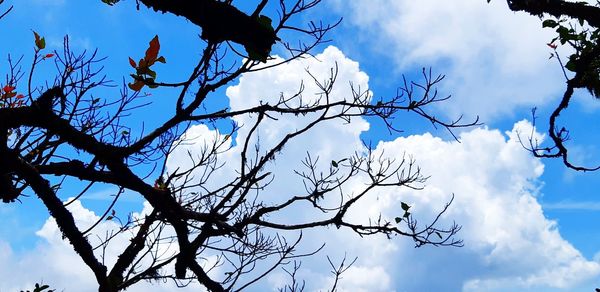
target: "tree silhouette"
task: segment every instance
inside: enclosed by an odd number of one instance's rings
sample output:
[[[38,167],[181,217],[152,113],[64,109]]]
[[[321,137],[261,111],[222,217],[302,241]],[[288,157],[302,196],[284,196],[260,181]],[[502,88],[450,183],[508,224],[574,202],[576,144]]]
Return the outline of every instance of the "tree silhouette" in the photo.
[[[557,36],[547,44],[554,51],[551,57],[556,58],[562,67],[566,83],[566,88],[560,101],[550,116],[548,133],[551,140],[549,145],[542,145],[531,136],[525,145],[536,157],[561,159],[566,167],[579,171],[594,171],[600,169],[600,165],[594,166],[586,166],[578,165],[572,162],[569,155],[569,149],[565,143],[571,138],[567,127],[558,125],[557,120],[561,113],[565,111],[573,97],[575,90],[580,88],[587,89],[592,96],[600,99],[600,3],[592,4],[584,2],[572,2],[559,0],[532,1],[528,0],[507,0],[508,6],[514,12],[525,12],[544,20],[542,25],[556,30]],[[558,45],[570,46],[575,51],[564,62],[556,50]],[[537,117],[534,108],[533,113],[534,124]]]
[[[283,148],[311,129],[331,120],[349,121],[353,117],[378,117],[394,132],[394,116],[410,111],[451,132],[453,128],[471,126],[477,122],[443,121],[429,114],[427,106],[449,99],[438,95],[435,87],[443,78],[423,69],[423,83],[404,81],[397,95],[372,102],[368,90],[353,88],[353,94],[342,101],[329,101],[337,76],[337,67],[325,79],[314,77],[321,99],[315,103],[302,102],[302,88],[292,96],[282,95],[278,101],[235,110],[207,106],[206,100],[216,90],[229,84],[244,74],[265,70],[299,58],[310,57],[312,49],[325,41],[325,36],[336,24],[326,25],[310,22],[306,27],[290,26],[290,21],[319,4],[320,0],[279,0],[276,21],[261,14],[268,1],[260,1],[251,15],[245,15],[228,1],[138,0],[156,11],[183,16],[202,29],[202,37],[206,42],[201,56],[192,66],[191,73],[176,83],[162,82],[152,66],[168,62],[160,53],[160,37],[153,37],[140,61],[128,60],[135,71],[129,84],[120,89],[119,97],[113,100],[97,98],[90,93],[113,83],[100,75],[102,58],[95,51],[90,54],[73,52],[66,37],[62,52],[46,52],[44,37],[34,31],[35,53],[28,73],[22,71],[21,61],[9,59],[7,77],[0,94],[0,196],[5,203],[19,202],[22,195],[31,194],[42,202],[73,249],[94,274],[100,291],[121,291],[143,280],[170,279],[183,286],[196,281],[211,291],[241,291],[262,279],[274,269],[294,263],[289,273],[292,279],[288,290],[302,290],[296,278],[297,260],[317,252],[300,253],[297,248],[302,238],[302,230],[331,226],[350,230],[362,236],[377,234],[410,237],[416,245],[459,246],[462,242],[454,237],[461,227],[454,224],[446,228],[438,227],[438,221],[450,203],[427,225],[418,224],[404,202],[396,218],[377,217],[364,224],[347,221],[348,211],[377,187],[412,187],[425,180],[412,160],[395,161],[373,154],[371,150],[332,162],[324,171],[319,168],[318,158],[309,153],[302,161],[305,169],[295,171],[306,186],[306,194],[289,194],[281,203],[262,201],[258,194],[278,176],[265,170],[266,165],[277,158]],[[193,124],[208,124],[250,114],[254,124],[233,126],[229,134],[216,139],[199,154],[190,154],[191,167],[167,172],[165,166],[168,157],[186,141],[185,131]],[[173,99],[174,113],[152,130],[135,130],[123,123],[124,117],[138,114],[145,104],[139,100],[146,96],[140,89],[171,88],[179,91]],[[84,195],[95,184],[111,185],[120,189],[98,221],[86,230],[79,228],[67,206]],[[275,144],[266,148],[254,140],[259,124],[276,122],[276,117],[299,116],[310,117],[309,124],[288,133]],[[213,175],[220,166],[219,159],[240,127],[249,127],[249,133],[242,142],[241,163],[231,181],[221,181]],[[113,208],[125,190],[141,195],[153,208],[142,217],[119,219]],[[298,223],[279,222],[274,215],[287,213],[299,206],[321,212],[324,217]],[[41,86],[31,78],[41,61],[54,60],[58,72]],[[103,252],[123,234],[130,238],[111,267],[106,263]],[[119,221],[120,227],[106,234],[94,234],[102,239],[92,245],[90,236],[103,220]],[[370,179],[355,193],[344,193],[341,188],[360,172]],[[216,278],[209,275],[210,266],[203,261],[206,254],[218,254],[217,264],[226,272]],[[75,198],[65,203],[67,183],[74,180],[86,182]],[[275,41],[288,51],[288,59],[266,61]],[[337,281],[349,263],[336,265],[330,261]],[[237,52],[231,42],[244,46],[248,55]],[[242,65],[225,66],[225,55]],[[171,246],[172,254],[162,252],[163,246]],[[277,35],[283,31],[289,32],[282,41]],[[207,181],[215,182],[220,187],[208,187]],[[102,1],[112,5],[119,1]]]

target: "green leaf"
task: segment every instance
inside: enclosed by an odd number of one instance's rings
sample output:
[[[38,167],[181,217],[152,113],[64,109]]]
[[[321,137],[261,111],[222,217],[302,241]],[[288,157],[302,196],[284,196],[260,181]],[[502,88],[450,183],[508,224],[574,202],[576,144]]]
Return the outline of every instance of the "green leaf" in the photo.
[[[574,61],[573,60],[569,60],[565,65],[565,68],[570,71],[573,72],[577,71],[576,70],[576,66]]]
[[[38,51],[44,49],[46,44],[45,43],[45,38],[40,36],[37,32],[33,31],[35,39],[35,43],[37,50]]]
[[[548,20],[544,20],[542,24],[542,27],[548,27],[553,28],[557,26],[558,24],[559,23],[553,20],[549,19]]]
[[[39,42],[38,47],[40,50],[45,48],[46,44],[45,39],[46,38],[42,37]]]
[[[332,160],[331,163],[332,166],[336,168],[338,167],[338,163],[336,161]]]
[[[400,217],[395,217],[395,221],[396,223],[400,223],[402,220],[402,218]]]
[[[408,211],[410,208],[411,207],[407,204],[403,202],[401,202],[401,207],[404,211]]]

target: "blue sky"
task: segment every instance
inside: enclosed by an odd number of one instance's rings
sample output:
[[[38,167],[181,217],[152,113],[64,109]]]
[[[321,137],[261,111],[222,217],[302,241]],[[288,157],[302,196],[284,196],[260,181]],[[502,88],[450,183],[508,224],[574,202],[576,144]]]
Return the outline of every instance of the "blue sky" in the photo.
[[[434,213],[454,192],[455,202],[444,220],[464,225],[460,237],[466,241],[463,248],[413,248],[410,240],[404,238],[363,240],[346,232],[308,232],[307,247],[324,241],[332,248],[343,243],[348,254],[359,256],[359,260],[343,280],[341,288],[347,291],[568,291],[589,291],[600,284],[600,230],[596,223],[600,218],[600,199],[597,194],[599,173],[578,173],[566,169],[560,162],[534,159],[518,145],[517,133],[530,133],[531,107],[537,107],[539,116],[537,134],[541,138],[547,127],[546,118],[561,95],[564,78],[546,43],[553,37],[551,30],[543,30],[538,19],[509,11],[503,1],[464,0],[440,1],[327,0],[297,22],[319,19],[332,22],[342,16],[345,20],[330,36],[331,42],[315,49],[321,63],[313,60],[287,65],[276,70],[248,75],[215,93],[213,106],[229,102],[232,108],[248,107],[261,99],[277,98],[278,93],[296,89],[307,67],[324,77],[335,61],[340,65],[339,96],[346,95],[350,81],[372,90],[374,97],[394,95],[404,73],[410,79],[418,78],[421,67],[432,67],[434,71],[447,76],[440,88],[440,93],[453,95],[451,100],[435,109],[437,115],[451,118],[463,113],[467,119],[479,115],[485,126],[458,131],[462,143],[454,142],[449,135],[410,115],[400,116],[398,121],[405,133],[390,135],[376,121],[358,119],[349,125],[328,124],[287,148],[273,168],[278,174],[293,169],[306,149],[313,149],[326,160],[348,154],[361,147],[360,138],[372,140],[377,149],[399,157],[406,153],[416,158],[424,174],[431,177],[422,192],[399,190],[377,193],[373,200],[361,203],[366,214],[392,214],[400,200],[410,201],[415,207],[415,214],[424,218]],[[47,38],[48,50],[61,50],[63,36],[69,35],[74,50],[97,50],[106,57],[104,73],[118,83],[131,72],[126,57],[140,57],[152,36],[159,35],[167,63],[157,68],[159,76],[175,82],[182,72],[189,72],[189,60],[198,58],[203,44],[198,39],[199,29],[180,18],[155,13],[146,9],[134,10],[135,0],[126,0],[113,7],[94,1],[8,0],[16,7],[0,24],[6,45],[0,47],[0,57],[24,55],[25,68],[33,53],[33,29]],[[66,291],[91,291],[92,276],[84,271],[66,246],[42,207],[34,198],[27,198],[22,205],[5,205],[0,208],[0,221],[7,222],[0,231],[0,291],[12,291],[42,280]],[[591,164],[600,163],[600,152],[597,145],[600,103],[581,91],[560,121],[567,122],[574,140],[569,144],[577,161]],[[148,127],[159,122],[173,105],[166,91],[148,97],[154,104],[130,121],[133,127],[139,127],[141,119]],[[96,215],[90,211],[101,209],[112,189],[106,187],[96,189],[73,209],[83,223],[92,222]],[[312,280],[310,288],[317,291],[330,281],[322,256],[307,261],[302,275]],[[142,212],[143,201],[134,194],[129,194],[118,212]],[[279,134],[301,122],[294,120],[264,128],[264,132]],[[272,289],[282,283],[282,273],[274,273],[256,290]],[[296,184],[283,178],[274,183],[270,192],[276,193]],[[189,134],[213,136],[211,129],[196,125]],[[41,83],[53,66],[49,62],[41,66],[37,80]],[[108,98],[117,94],[114,88],[93,93]],[[169,167],[184,164],[184,159],[174,154]],[[339,258],[341,249],[329,248],[324,251]],[[235,164],[235,154],[227,154],[226,159]],[[6,62],[2,62],[0,73],[6,74]],[[248,130],[243,128],[238,134],[241,138]],[[275,48],[274,54],[284,54],[280,48]],[[357,211],[356,220],[366,219]],[[72,274],[79,275],[77,282],[72,280]]]

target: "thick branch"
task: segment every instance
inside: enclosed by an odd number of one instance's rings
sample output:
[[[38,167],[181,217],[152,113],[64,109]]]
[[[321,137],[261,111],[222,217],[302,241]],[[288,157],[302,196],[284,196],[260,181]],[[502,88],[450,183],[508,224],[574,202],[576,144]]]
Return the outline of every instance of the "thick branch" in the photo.
[[[536,16],[540,16],[544,14],[549,14],[556,17],[567,16],[570,18],[586,20],[591,26],[600,27],[600,8],[586,4],[585,2],[569,2],[561,0],[507,0],[509,8],[514,11],[524,11]]]
[[[75,251],[90,268],[94,273],[98,283],[104,283],[106,279],[107,268],[97,260],[93,253],[93,248],[77,227],[71,213],[65,208],[63,204],[57,197],[47,181],[29,164],[18,157],[18,154],[13,152],[8,155],[3,155],[1,160],[6,164],[9,169],[13,169],[17,174],[25,180],[43,202],[53,218],[56,220],[57,225],[65,237],[68,238]]]
[[[220,1],[208,0],[197,0],[193,1],[185,0],[141,0],[142,3],[156,11],[166,12],[184,17],[202,28],[202,33],[201,37],[206,40],[217,43],[225,41],[232,41],[246,47],[249,52],[252,51],[268,56],[272,46],[278,39],[274,31],[270,28],[260,23],[257,17],[251,17],[242,12],[235,7]]]

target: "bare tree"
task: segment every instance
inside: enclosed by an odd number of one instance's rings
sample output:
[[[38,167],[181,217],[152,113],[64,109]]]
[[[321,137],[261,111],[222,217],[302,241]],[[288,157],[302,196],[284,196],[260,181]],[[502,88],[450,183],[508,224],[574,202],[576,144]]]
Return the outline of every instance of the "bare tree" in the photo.
[[[337,25],[311,22],[305,27],[290,26],[291,21],[319,4],[320,0],[278,0],[277,18],[262,15],[267,0],[260,0],[251,16],[244,14],[228,1],[175,1],[137,0],[138,5],[185,17],[203,29],[204,50],[189,74],[177,82],[162,82],[151,68],[157,62],[167,62],[159,53],[160,45],[158,36],[151,40],[145,55],[139,62],[129,60],[135,70],[130,83],[121,87],[119,97],[114,100],[95,98],[92,91],[115,84],[100,74],[102,59],[97,52],[77,53],[72,51],[67,37],[62,51],[45,53],[45,39],[35,32],[35,54],[27,70],[23,72],[23,59],[8,58],[8,68],[0,99],[0,196],[5,203],[16,203],[27,193],[40,199],[73,249],[94,274],[100,291],[121,291],[143,280],[170,279],[183,286],[196,281],[211,291],[240,291],[256,283],[276,269],[283,267],[292,278],[287,290],[300,291],[305,286],[295,277],[302,257],[314,255],[320,250],[304,253],[297,251],[305,229],[331,226],[348,229],[362,236],[377,234],[410,237],[416,245],[459,246],[463,243],[454,237],[460,228],[456,223],[442,229],[438,221],[450,203],[429,224],[418,224],[409,211],[410,206],[403,204],[399,216],[391,219],[380,216],[360,225],[347,220],[348,211],[376,188],[405,187],[418,189],[425,180],[412,159],[396,161],[368,151],[327,163],[326,171],[320,170],[318,159],[309,152],[296,172],[306,189],[305,194],[290,194],[280,203],[264,202],[258,194],[278,176],[264,170],[270,161],[275,160],[284,147],[311,129],[331,120],[349,121],[353,117],[379,117],[391,131],[398,131],[393,118],[404,112],[415,113],[434,125],[449,130],[474,125],[478,122],[443,121],[428,113],[428,106],[449,99],[436,93],[435,87],[443,78],[423,69],[423,82],[404,81],[396,96],[372,101],[367,89],[352,88],[353,95],[336,102],[330,96],[336,83],[337,68],[332,68],[331,75],[314,77],[320,99],[309,103],[301,100],[302,86],[293,96],[282,95],[278,101],[241,109],[206,108],[206,99],[217,89],[227,85],[242,75],[272,68],[295,59],[310,58],[312,49],[326,41],[326,34]],[[230,133],[214,140],[199,154],[190,154],[191,167],[167,171],[166,162],[170,155],[186,142],[185,132],[193,124],[209,124],[249,114],[254,118],[244,139],[239,157],[241,162],[231,181],[221,181],[213,174],[223,166],[219,157],[228,150],[231,137],[243,126],[233,124]],[[125,117],[136,115],[145,105],[143,87],[175,89],[174,113],[152,130],[135,129],[124,124]],[[67,206],[85,196],[91,187],[98,184],[113,185],[119,190],[96,224],[84,229],[79,228]],[[114,208],[124,191],[140,194],[152,207],[152,211],[139,218],[119,219],[120,227],[100,237],[100,241],[92,245],[90,237],[101,220],[117,220]],[[254,140],[258,127],[282,117],[299,115],[311,117],[306,125],[288,133],[272,146],[265,147]],[[322,216],[306,222],[287,223],[273,219],[299,206],[319,212]],[[33,76],[40,61],[53,59],[58,73],[43,85],[34,84]],[[112,266],[105,264],[104,251],[123,233],[130,238]],[[364,175],[369,180],[361,189],[347,194],[343,187],[356,175]],[[278,62],[268,57],[272,44],[282,45],[289,53],[287,59]],[[74,199],[63,203],[74,187],[66,185],[75,180],[86,182]],[[349,265],[345,260],[337,265],[330,261],[336,281]],[[222,274],[212,278],[208,272],[217,265]],[[216,261],[207,263],[207,255],[216,255]],[[190,15],[191,8],[200,10],[199,14]],[[119,1],[102,0],[112,5]]]

